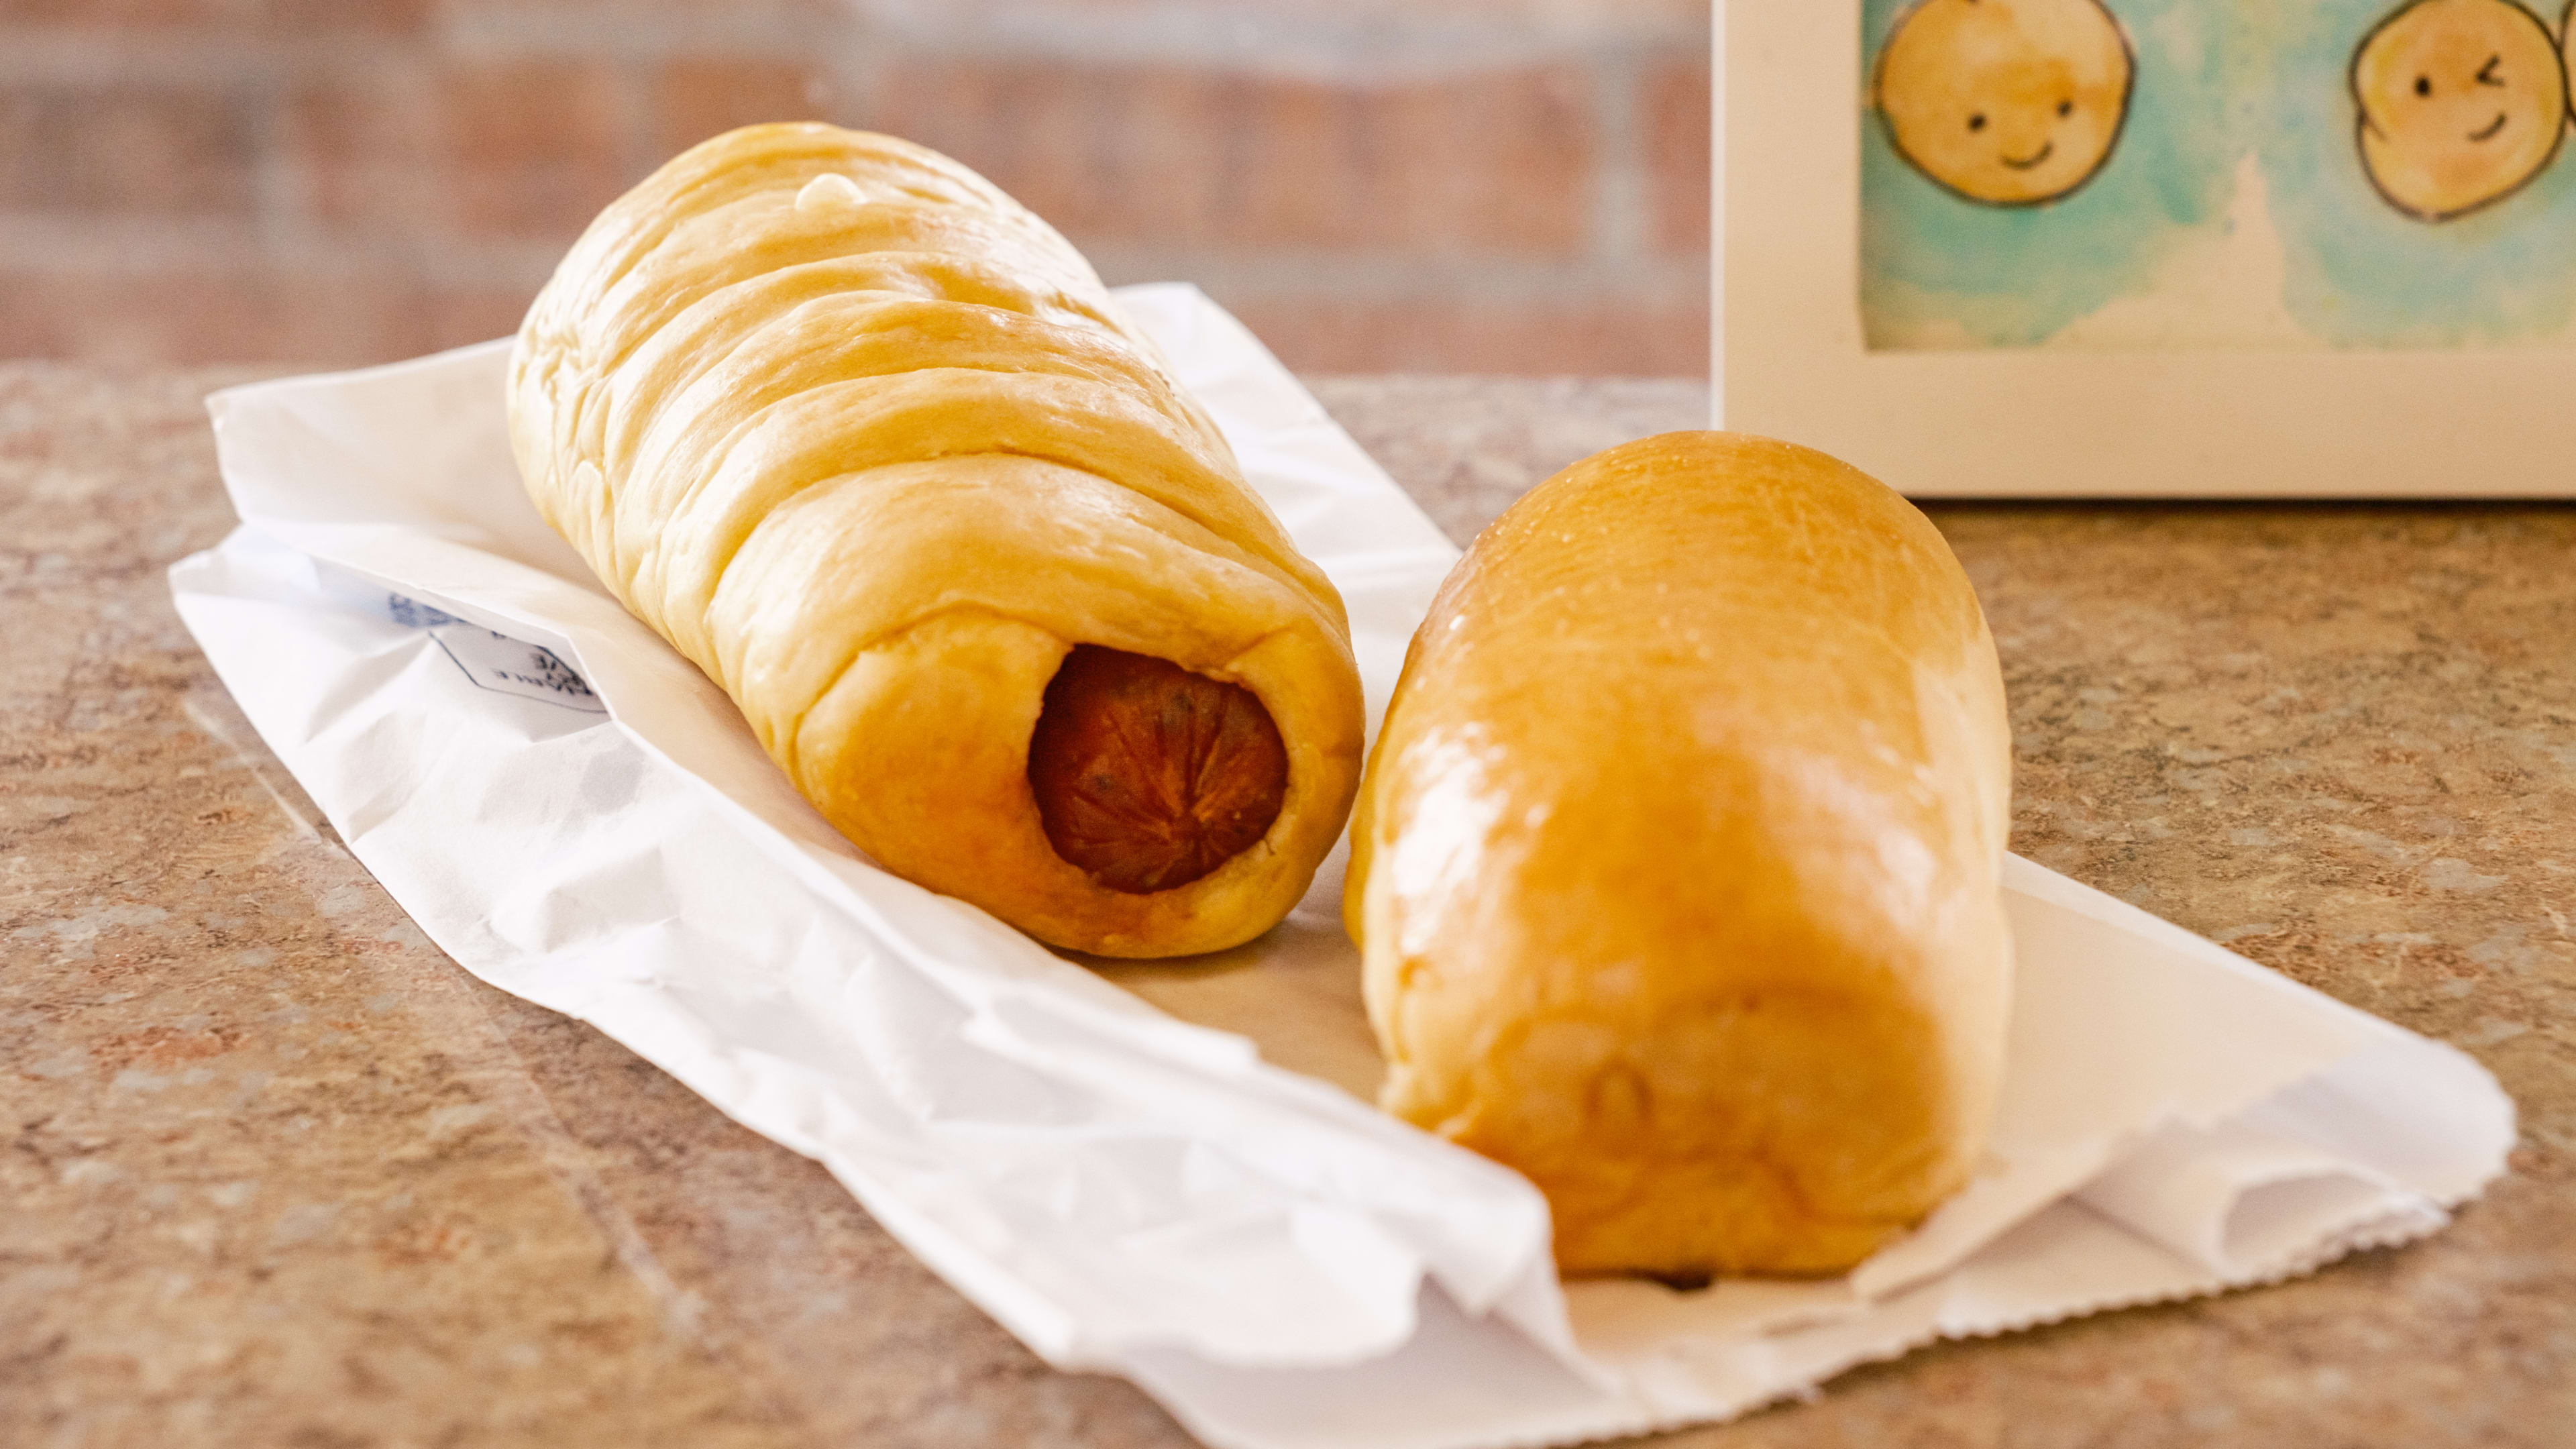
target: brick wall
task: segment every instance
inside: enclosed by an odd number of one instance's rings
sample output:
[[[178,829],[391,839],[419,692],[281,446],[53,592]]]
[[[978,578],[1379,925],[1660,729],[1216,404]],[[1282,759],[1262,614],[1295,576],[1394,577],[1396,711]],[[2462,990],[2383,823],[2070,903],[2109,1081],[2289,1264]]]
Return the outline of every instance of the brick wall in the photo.
[[[958,155],[1059,224],[1112,280],[1195,279],[1308,371],[1692,374],[1706,368],[1707,0],[519,0],[0,0],[0,356],[347,363],[387,359],[508,332],[568,241],[600,206],[675,150],[735,123],[810,116],[898,132]]]

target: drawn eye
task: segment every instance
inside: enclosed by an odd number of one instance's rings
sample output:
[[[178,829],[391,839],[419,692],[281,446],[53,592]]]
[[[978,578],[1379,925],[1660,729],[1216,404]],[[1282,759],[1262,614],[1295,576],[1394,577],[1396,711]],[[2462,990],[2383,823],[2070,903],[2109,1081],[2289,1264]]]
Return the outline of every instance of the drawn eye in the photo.
[[[2414,84],[2414,93],[2420,97],[2429,97],[2433,91],[2429,76],[2419,75]]]
[[[2491,57],[2480,70],[2475,78],[2478,84],[2503,88],[2507,83],[2503,78],[2494,74],[2501,61],[2500,54]]]
[[[2072,115],[2073,105],[2071,99],[2061,99],[2056,108],[2056,114],[2062,118]]]
[[[1984,113],[1973,113],[1968,120],[1968,129],[1973,132],[1980,131],[1987,125],[1987,118]]]

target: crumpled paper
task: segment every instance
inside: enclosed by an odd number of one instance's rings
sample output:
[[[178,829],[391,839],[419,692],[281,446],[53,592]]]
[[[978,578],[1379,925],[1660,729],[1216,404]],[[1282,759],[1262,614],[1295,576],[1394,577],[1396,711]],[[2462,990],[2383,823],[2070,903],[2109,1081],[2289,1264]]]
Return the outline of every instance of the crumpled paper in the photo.
[[[721,692],[616,604],[526,502],[505,444],[499,342],[384,368],[239,387],[209,401],[241,530],[171,570],[179,611],[248,715],[359,857],[438,945],[487,982],[596,1025],[756,1131],[824,1163],[889,1231],[1051,1364],[1127,1375],[1209,1443],[1255,1449],[1437,1449],[1561,1443],[1730,1417],[1916,1345],[2298,1275],[2357,1248],[2420,1238],[2503,1169],[2513,1107],[2478,1065],[2022,859],[2004,874],[2021,960],[2002,1111],[1982,1173],[1917,1232],[1832,1282],[1727,1282],[1691,1293],[1642,1282],[1558,1282],[1543,1199],[1517,1176],[1366,1106],[1377,1072],[1338,915],[1338,856],[1291,919],[1252,945],[1194,963],[1081,964],[872,866],[792,792]],[[1192,288],[1160,285],[1120,294],[1233,442],[1248,476],[1348,601],[1373,718],[1454,549],[1240,325]]]

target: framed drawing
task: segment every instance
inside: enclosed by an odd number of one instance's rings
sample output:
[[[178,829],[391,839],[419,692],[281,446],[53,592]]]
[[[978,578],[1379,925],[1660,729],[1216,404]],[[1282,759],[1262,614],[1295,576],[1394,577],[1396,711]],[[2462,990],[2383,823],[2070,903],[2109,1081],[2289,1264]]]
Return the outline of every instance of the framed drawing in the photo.
[[[2518,0],[1879,0],[1719,1],[1717,38],[1714,396],[1721,425],[1793,438],[1841,455],[1916,496],[2576,497],[2576,146],[2567,145],[2576,23]]]

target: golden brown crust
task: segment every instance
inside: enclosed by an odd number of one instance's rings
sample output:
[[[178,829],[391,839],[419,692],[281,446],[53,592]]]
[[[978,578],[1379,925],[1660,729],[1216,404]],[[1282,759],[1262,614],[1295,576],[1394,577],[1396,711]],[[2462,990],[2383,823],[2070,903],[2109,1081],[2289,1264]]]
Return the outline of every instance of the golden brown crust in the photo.
[[[1364,953],[1368,1008],[1389,1065],[1387,1110],[1524,1171],[1550,1197],[1560,1266],[1574,1273],[1820,1273],[1847,1268],[1963,1184],[1980,1150],[1999,1080],[2010,958],[1997,881],[2007,822],[2009,758],[2000,673],[1973,591],[1930,523],[1885,487],[1822,455],[1765,439],[1690,432],[1633,442],[1576,465],[1532,492],[1475,541],[1417,634],[1362,790],[1344,910]]]
[[[979,177],[945,157],[891,138],[803,123],[736,130],[682,154],[600,215],[530,310],[511,362],[511,436],[532,499],[626,605],[730,693],[762,743],[826,819],[892,871],[977,904],[1048,942],[1115,956],[1215,950],[1259,934],[1293,906],[1336,837],[1356,781],[1362,709],[1340,598],[1246,485],[1224,440],[1062,237]],[[1252,694],[1281,737],[1287,777],[1275,817],[1258,839],[1196,878],[1143,894],[1109,886],[1053,850],[1028,779],[1028,746],[1050,678],[1084,644],[1148,657]]]

